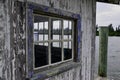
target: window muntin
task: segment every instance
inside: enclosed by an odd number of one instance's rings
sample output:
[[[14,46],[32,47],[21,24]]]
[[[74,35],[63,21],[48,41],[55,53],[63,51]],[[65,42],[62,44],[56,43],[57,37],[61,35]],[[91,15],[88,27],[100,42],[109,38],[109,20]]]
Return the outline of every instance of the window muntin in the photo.
[[[34,45],[34,68],[39,68],[43,67],[47,65],[48,66],[55,63],[67,61],[65,60],[72,60],[73,58],[73,51],[74,53],[73,44],[74,46],[73,41],[74,41],[73,38],[73,33],[74,29],[73,22],[74,21],[68,20],[57,18],[46,16],[35,14],[34,15],[34,30],[33,34],[34,38],[34,43],[33,41]],[[45,49],[42,49],[43,47]],[[41,49],[39,49],[40,47]],[[37,50],[39,51],[36,51]]]

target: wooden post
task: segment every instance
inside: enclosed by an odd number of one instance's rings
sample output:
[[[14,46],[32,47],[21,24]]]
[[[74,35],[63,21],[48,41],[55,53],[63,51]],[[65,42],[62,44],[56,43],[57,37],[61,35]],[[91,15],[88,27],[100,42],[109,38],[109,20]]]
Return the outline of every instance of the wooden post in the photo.
[[[108,27],[100,27],[99,32],[99,64],[98,75],[102,77],[107,77],[107,55],[108,41]]]

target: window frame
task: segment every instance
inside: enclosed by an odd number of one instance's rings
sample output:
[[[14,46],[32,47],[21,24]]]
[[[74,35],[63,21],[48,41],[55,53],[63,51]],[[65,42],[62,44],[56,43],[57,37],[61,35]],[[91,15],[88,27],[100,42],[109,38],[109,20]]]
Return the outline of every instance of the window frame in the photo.
[[[37,75],[38,76],[42,76],[41,79],[45,77],[46,75],[46,77],[50,77],[52,75],[60,73],[72,68],[76,66],[77,65],[79,64],[76,63],[74,64],[70,62],[71,63],[72,66],[68,66],[68,65],[66,66],[66,70],[65,70],[61,68],[60,67],[60,72],[59,69],[57,72],[50,75],[47,75],[47,72],[46,73],[43,77],[43,74],[45,74],[40,72],[42,72],[40,69],[34,70],[33,62],[34,64],[33,57],[33,43],[31,45],[31,42],[33,42],[33,37],[31,33],[33,33],[33,14],[36,13],[43,15],[44,15],[44,14],[49,16],[56,15],[54,16],[58,18],[59,15],[59,17],[64,19],[64,18],[69,20],[70,19],[75,21],[74,26],[75,26],[74,31],[75,32],[74,35],[75,40],[74,43],[75,43],[74,45],[76,49],[73,51],[75,52],[74,55],[73,60],[74,58],[74,62],[80,62],[80,55],[81,51],[80,49],[81,45],[80,47],[81,41],[81,18],[79,14],[77,14],[65,11],[58,9],[53,8],[45,6],[32,3],[28,2],[27,5],[27,18],[26,16],[27,20],[26,35],[26,50],[27,54],[26,55],[27,75],[28,78],[33,78]],[[58,65],[60,65],[62,64],[54,65],[54,64],[57,64],[55,63],[52,65],[50,66],[52,67],[47,68],[47,70],[48,71],[50,70],[48,69],[52,69],[56,67],[58,67],[56,66],[62,67]],[[63,65],[67,65],[65,63],[70,63],[68,62],[66,62],[68,60],[65,60],[65,62],[61,62],[59,63],[63,63]],[[42,70],[46,70],[46,68],[44,69]],[[38,79],[38,78],[39,77],[35,78]]]
[[[44,39],[41,41],[33,41],[33,62],[34,70],[37,70],[42,68],[51,66],[59,64],[64,62],[71,61],[73,60],[74,56],[74,45],[73,47],[74,43],[74,22],[76,21],[72,20],[71,20],[63,18],[56,17],[52,16],[48,16],[39,14],[33,13],[33,18],[34,16],[35,15],[44,17],[48,17],[48,40],[44,40]],[[48,60],[49,60],[47,65],[46,65],[39,67],[35,68],[35,64],[34,66],[35,62],[35,57],[34,52],[35,54],[34,50],[35,52],[34,48],[34,44],[35,44],[39,43],[37,44],[41,43],[45,44],[43,43],[48,43]],[[51,48],[50,44],[54,42],[60,42],[61,44],[61,53],[62,51],[61,55],[62,57],[61,61],[54,63],[51,62]],[[52,19],[59,19],[61,22],[61,26],[62,24],[61,28],[62,30],[60,31],[62,31],[61,35],[62,39],[57,40],[53,40],[51,37],[52,34],[50,30],[51,30],[51,28],[52,24],[51,26]],[[71,46],[72,52],[72,57],[70,59],[64,60],[64,45],[63,47],[64,43],[65,42],[71,42],[72,46],[71,44],[72,48]],[[66,21],[64,20],[68,21],[68,26],[70,21],[71,21],[71,25],[72,29],[70,30],[72,30],[71,39],[67,38],[69,39],[64,39],[64,37],[62,37],[66,34],[64,34],[64,30],[63,21]],[[34,28],[33,30],[33,36],[34,34]],[[66,36],[69,37],[69,36],[70,35]],[[44,26],[43,27],[44,29]]]

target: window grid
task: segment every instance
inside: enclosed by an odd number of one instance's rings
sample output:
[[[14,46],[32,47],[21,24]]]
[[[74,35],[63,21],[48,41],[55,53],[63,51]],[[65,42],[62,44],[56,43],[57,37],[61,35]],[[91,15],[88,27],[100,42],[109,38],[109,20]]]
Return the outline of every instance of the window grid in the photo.
[[[43,41],[40,41],[38,40],[33,42],[33,46],[35,44],[43,43],[43,46],[45,42],[46,43],[47,41],[48,45],[48,56],[49,54],[48,60],[48,62],[49,60],[48,65],[42,66],[35,68],[35,65],[33,64],[34,65],[34,69],[38,69],[49,66],[61,63],[71,60],[73,60],[74,54],[73,55],[74,51],[74,45],[73,47],[74,43],[74,35],[73,37],[74,31],[74,26],[73,21],[69,20],[68,21],[68,29],[69,27],[69,21],[71,21],[71,31],[72,29],[71,39],[69,39],[69,34],[68,37],[67,35],[68,39],[64,39],[63,35],[64,37],[64,33],[63,20],[64,19],[56,18],[61,20],[61,24],[60,23],[59,28],[61,26],[62,30],[62,34],[58,37],[61,37],[61,40],[52,40],[51,33],[51,26],[52,22],[51,19],[55,17],[50,17],[49,15],[48,28],[48,40],[45,40],[44,36],[44,32],[43,35]],[[53,42],[61,42],[62,52],[62,59],[60,62],[52,63],[51,65],[51,43]],[[67,41],[69,46],[69,41],[71,41],[72,57],[71,59],[64,60],[64,51],[63,42],[64,42]],[[45,27],[45,22],[43,22],[43,31]],[[38,25],[38,31],[40,29],[39,26],[39,22]],[[35,60],[34,58],[34,62],[35,64]],[[33,14],[36,15],[38,14]],[[41,16],[40,14],[39,16]],[[39,35],[38,38],[39,39]],[[34,53],[34,50],[33,51]],[[35,56],[34,57],[35,59]]]

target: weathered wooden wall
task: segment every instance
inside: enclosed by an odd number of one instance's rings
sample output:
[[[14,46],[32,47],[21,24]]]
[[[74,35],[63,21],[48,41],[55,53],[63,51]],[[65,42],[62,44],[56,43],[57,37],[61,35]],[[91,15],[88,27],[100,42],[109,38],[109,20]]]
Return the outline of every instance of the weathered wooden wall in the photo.
[[[95,61],[94,63],[95,57],[95,51],[94,53],[95,49],[95,31],[96,15],[96,4],[95,0],[81,0],[83,1],[81,5],[82,7],[81,6],[82,10],[82,80],[95,80],[93,79],[94,73],[94,67]]]
[[[1,75],[0,76],[2,80],[24,80],[26,76],[24,75],[26,74],[25,67],[26,67],[25,64],[26,60],[25,56],[25,52],[26,46],[25,48],[26,42],[25,44],[26,39],[25,41],[26,36],[24,35],[26,35],[25,28],[25,15],[24,11],[26,11],[21,7],[17,7],[20,5],[15,2],[16,1],[10,0],[0,0],[0,45],[1,53],[0,53],[2,58],[1,61],[1,72],[0,70]]]
[[[0,76],[2,80],[24,80],[26,76],[27,71],[26,66],[26,43],[26,32],[25,17],[26,19],[25,10],[26,12],[25,8],[19,7],[20,4],[18,4],[14,1],[16,0],[0,0],[0,51],[1,49],[0,54],[2,55],[2,59],[0,62],[2,62],[2,65],[0,65],[0,73],[2,73]],[[95,28],[96,4],[96,0],[18,0],[23,2],[26,1],[36,3],[38,4],[47,6],[67,11],[78,14],[80,14],[82,19],[81,22],[82,32],[80,32],[81,36],[81,44],[79,44],[79,49],[81,49],[81,55],[79,55],[80,57],[82,66],[75,68],[63,73],[47,79],[45,80],[95,80],[93,79],[94,65],[94,58],[95,40]],[[21,5],[25,6],[24,4]]]

